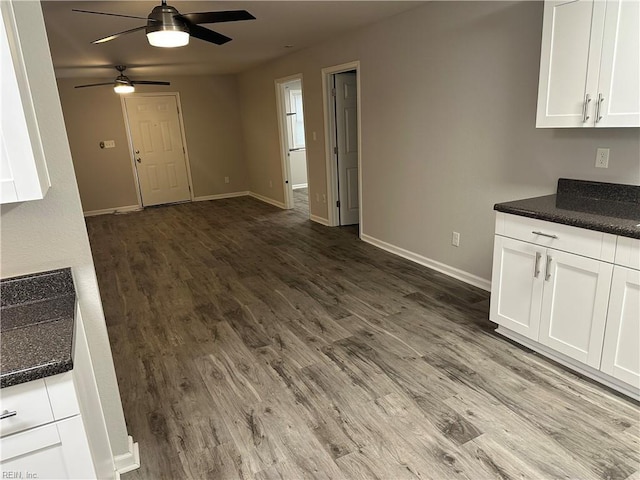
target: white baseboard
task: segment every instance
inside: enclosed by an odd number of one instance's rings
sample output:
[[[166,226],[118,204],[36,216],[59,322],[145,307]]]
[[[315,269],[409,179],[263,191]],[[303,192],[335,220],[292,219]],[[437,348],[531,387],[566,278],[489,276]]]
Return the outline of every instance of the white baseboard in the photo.
[[[104,209],[89,211],[84,211],[84,217],[88,217],[109,214],[113,214],[124,213],[142,210],[142,208],[138,205],[128,205],[130,206],[125,206],[113,208]]]
[[[119,474],[123,474],[138,469],[140,466],[140,460],[138,443],[133,441],[132,437],[128,435],[128,452],[114,457],[114,461],[116,472]]]
[[[257,199],[261,201],[275,206],[282,209],[286,209],[284,203],[256,193],[254,192],[249,192],[249,196],[250,196]]]
[[[432,269],[487,291],[491,291],[491,284],[490,280],[484,279],[475,275],[445,264],[404,249],[380,240],[365,234],[361,233],[360,238],[364,241],[384,250],[402,257],[414,262]]]
[[[310,220],[314,222],[318,223],[325,226],[329,226],[329,223],[327,219],[314,215],[310,215]]]
[[[501,335],[514,341],[544,356],[549,358],[562,365],[576,371],[585,376],[634,399],[640,402],[640,391],[625,383],[600,371],[580,362],[537,342],[527,338],[509,329],[499,325],[495,331]]]
[[[217,200],[222,199],[231,198],[250,195],[248,191],[242,191],[238,192],[234,192],[221,194],[208,195],[204,196],[193,197],[193,201],[202,201]]]
[[[292,188],[293,190],[298,189],[307,188],[308,186],[308,184],[306,183],[302,184],[296,184],[292,185]]]

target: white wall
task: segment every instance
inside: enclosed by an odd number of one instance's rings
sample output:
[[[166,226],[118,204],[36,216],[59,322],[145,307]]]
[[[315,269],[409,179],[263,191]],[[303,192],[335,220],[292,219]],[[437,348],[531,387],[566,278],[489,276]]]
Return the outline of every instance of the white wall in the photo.
[[[259,67],[240,75],[240,90],[244,133],[251,191],[282,201],[282,190],[268,187],[268,180],[280,178],[273,80],[299,72],[303,74],[311,214],[327,218],[326,204],[316,201],[316,193],[326,193],[321,71],[325,67],[357,60],[361,61],[363,214],[362,233],[486,280],[490,279],[495,203],[553,193],[559,177],[640,184],[640,137],[638,129],[535,129],[535,120],[543,2],[433,2],[350,34]],[[610,168],[606,170],[594,168],[596,147],[611,148]],[[460,248],[450,246],[452,230],[462,233]],[[317,141],[310,140],[313,131],[317,132]]]
[[[39,2],[15,2],[15,11],[22,48],[51,181],[51,187],[43,200],[1,206],[0,272],[2,278],[71,266],[89,344],[111,444],[114,455],[124,454],[128,451],[127,434],[95,272],[83,216],[58,94]]]

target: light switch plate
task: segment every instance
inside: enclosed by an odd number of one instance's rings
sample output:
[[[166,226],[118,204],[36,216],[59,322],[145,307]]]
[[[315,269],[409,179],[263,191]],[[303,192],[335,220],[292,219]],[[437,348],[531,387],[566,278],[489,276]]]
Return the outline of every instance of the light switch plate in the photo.
[[[115,146],[115,141],[113,140],[105,140],[104,143],[104,148],[114,148]]]

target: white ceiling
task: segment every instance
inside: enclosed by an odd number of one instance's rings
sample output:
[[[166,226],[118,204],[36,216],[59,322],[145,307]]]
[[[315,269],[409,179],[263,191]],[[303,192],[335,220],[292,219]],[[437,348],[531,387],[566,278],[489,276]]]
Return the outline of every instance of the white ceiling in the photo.
[[[244,9],[253,14],[257,20],[204,25],[232,38],[232,42],[219,46],[192,38],[188,46],[175,49],[165,49],[149,46],[144,31],[136,32],[96,46],[90,43],[95,39],[146,24],[144,20],[72,12],[72,8],[146,17],[158,1],[70,1],[44,0],[42,3],[56,76],[61,78],[72,77],[113,78],[116,73],[112,66],[119,64],[127,65],[132,76],[162,80],[149,76],[168,75],[231,74],[246,70],[256,65],[310,46],[421,5],[423,1],[278,1],[168,1],[182,13]]]

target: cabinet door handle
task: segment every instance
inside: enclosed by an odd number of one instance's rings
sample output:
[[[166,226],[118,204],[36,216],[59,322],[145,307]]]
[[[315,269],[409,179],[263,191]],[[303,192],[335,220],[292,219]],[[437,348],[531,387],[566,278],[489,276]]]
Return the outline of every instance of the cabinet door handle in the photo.
[[[551,273],[550,266],[551,268],[552,257],[549,255],[547,255],[545,271],[545,281],[549,281],[549,280],[551,277]]]
[[[4,410],[0,415],[0,420],[4,420],[3,419],[12,417],[17,415],[17,411],[13,411],[9,412],[8,410]]]
[[[558,239],[558,236],[556,235],[551,234],[547,234],[543,232],[537,231],[532,231],[532,234],[543,236],[548,238],[557,239]]]
[[[601,93],[598,94],[598,99],[596,105],[596,117],[595,122],[597,123],[603,118],[601,114],[601,109],[602,103],[605,99]]]
[[[540,252],[536,252],[535,260],[534,273],[534,278],[538,278],[540,273],[540,262],[541,256],[542,256]]]
[[[585,95],[585,99],[583,103],[583,110],[582,114],[583,122],[585,124],[590,117],[588,114],[588,106],[591,100],[590,96],[588,93]]]

